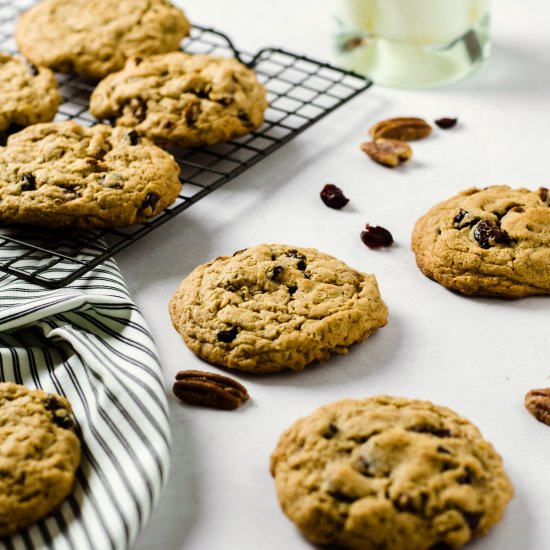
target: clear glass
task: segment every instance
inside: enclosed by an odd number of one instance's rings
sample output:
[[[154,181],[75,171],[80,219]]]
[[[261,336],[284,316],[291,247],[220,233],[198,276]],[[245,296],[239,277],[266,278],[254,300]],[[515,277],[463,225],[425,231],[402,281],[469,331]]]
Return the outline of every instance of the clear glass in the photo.
[[[375,83],[392,87],[423,88],[446,85],[466,77],[479,68],[489,54],[490,48],[489,19],[489,0],[333,0],[335,50],[337,61],[340,65],[370,77]]]

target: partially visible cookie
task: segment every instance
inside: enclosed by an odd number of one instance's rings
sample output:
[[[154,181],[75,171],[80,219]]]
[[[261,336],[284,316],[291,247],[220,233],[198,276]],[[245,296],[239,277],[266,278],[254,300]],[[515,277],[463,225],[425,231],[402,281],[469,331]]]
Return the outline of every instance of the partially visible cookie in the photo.
[[[501,519],[506,505],[513,495],[513,488],[504,470],[500,457],[475,426],[449,409],[424,401],[385,396],[378,396],[359,400],[343,400],[324,406],[293,424],[281,437],[271,459],[271,468],[282,510],[313,543],[364,550],[430,550],[459,547],[484,534]]]
[[[351,345],[366,340],[376,329],[385,325],[387,320],[387,308],[381,298],[374,275],[361,273],[335,258],[312,248],[298,248],[286,245],[262,244],[235,253],[232,257],[223,256],[196,268],[181,284],[170,303],[170,312],[173,324],[191,350],[207,361],[230,368],[257,373],[275,372],[285,369],[300,370],[313,361],[327,359],[331,353],[345,354]]]
[[[190,26],[183,12],[166,0],[44,0],[21,16],[16,29],[16,39],[20,50],[32,63],[49,67],[56,71],[68,73],[72,72],[85,76],[99,79],[122,68],[127,58],[136,55],[148,55],[176,50],[184,37],[188,35]]]
[[[412,238],[412,248],[416,255],[417,264],[423,273],[446,287],[468,295],[487,295],[517,298],[532,295],[550,295],[550,195],[546,187],[534,192],[523,188],[515,189],[505,186],[493,186],[483,189],[469,189],[433,207],[416,222]]]
[[[7,223],[21,223],[54,227],[94,228],[124,226],[145,221],[161,212],[176,199],[181,188],[178,165],[172,156],[140,137],[136,132],[99,125],[85,129],[74,122],[70,122],[37,124],[9,137],[6,147],[0,148],[0,221]]]
[[[39,390],[33,390],[11,383],[0,383],[0,537],[8,536],[33,523],[55,509],[71,492],[76,471],[80,461],[80,443],[72,428],[71,405],[64,397]]]
[[[24,127],[41,122],[50,122],[54,117],[61,100],[58,90],[57,82],[52,72],[48,69],[29,65],[20,59],[0,52],[0,133],[4,132],[12,126]]]
[[[90,112],[98,118],[115,120],[117,126],[134,128],[160,145],[196,146],[216,143],[249,133],[261,125],[267,104],[265,87],[257,80],[255,72],[234,59],[217,58],[204,55],[189,55],[179,51],[167,54],[129,60],[123,70],[104,79],[93,92],[90,102]]]

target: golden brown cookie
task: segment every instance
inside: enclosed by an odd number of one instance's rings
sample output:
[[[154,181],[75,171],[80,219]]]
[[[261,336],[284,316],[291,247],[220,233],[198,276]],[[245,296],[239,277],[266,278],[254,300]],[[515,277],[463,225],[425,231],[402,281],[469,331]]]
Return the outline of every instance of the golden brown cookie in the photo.
[[[74,122],[35,124],[10,137],[6,147],[0,148],[0,221],[7,223],[21,223],[54,227],[92,228],[125,226],[145,221],[161,212],[177,198],[181,187],[178,177],[179,167],[172,156],[139,136],[136,132],[99,125],[85,129]]]
[[[129,60],[123,70],[104,79],[93,92],[90,102],[90,112],[98,118],[114,120],[117,126],[132,128],[161,145],[197,146],[216,143],[249,133],[261,125],[267,104],[265,87],[258,82],[254,72],[235,59],[225,59],[202,55],[189,55],[179,51],[167,54]]]
[[[377,329],[387,323],[387,308],[381,298],[375,276],[359,272],[337,259],[312,248],[298,248],[286,245],[262,244],[235,253],[232,257],[223,256],[198,267],[183,281],[170,303],[170,312],[173,324],[191,350],[209,362],[244,371],[263,373],[289,369],[300,370],[313,361],[327,359],[331,353],[345,354],[351,345],[365,340]]]
[[[416,222],[412,238],[412,246],[418,266],[424,274],[450,289],[469,295],[487,295],[517,298],[532,295],[550,294],[550,198],[548,190],[544,188],[534,191],[522,188],[516,190],[506,186],[493,186],[483,189],[469,189],[433,207]]]
[[[189,33],[190,25],[182,11],[165,0],[44,0],[21,16],[17,26],[16,37],[19,48],[32,63],[49,67],[56,71],[76,74],[99,79],[122,68],[127,58],[136,55],[149,55],[177,50],[181,41]]]
[[[33,523],[56,508],[72,490],[75,474],[80,461],[80,443],[72,428],[71,406],[64,397],[39,390],[33,390],[11,383],[0,383],[0,537],[8,536]]]
[[[457,548],[484,534],[501,519],[506,505],[513,495],[513,489],[503,468],[500,457],[475,426],[449,409],[424,401],[385,396],[377,396],[359,400],[343,400],[324,406],[293,424],[281,437],[271,459],[271,469],[282,509],[308,539],[317,544],[365,550],[433,550],[441,548]]]
[[[61,100],[58,90],[57,82],[52,72],[48,69],[29,65],[20,59],[0,52],[0,133],[4,132],[13,126],[24,127],[41,122],[49,122],[54,118]]]

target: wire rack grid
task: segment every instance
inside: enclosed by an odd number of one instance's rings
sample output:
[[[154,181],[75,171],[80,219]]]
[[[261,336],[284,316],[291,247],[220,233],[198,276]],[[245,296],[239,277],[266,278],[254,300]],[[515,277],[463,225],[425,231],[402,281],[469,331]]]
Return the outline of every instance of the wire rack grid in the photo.
[[[49,288],[60,288],[70,283],[121,250],[135,242],[252,166],[330,113],[368,88],[372,83],[363,77],[315,60],[277,48],[266,48],[253,55],[237,50],[229,38],[216,30],[194,25],[189,36],[182,44],[182,49],[188,53],[237,58],[255,70],[259,78],[267,88],[269,104],[262,127],[246,136],[211,146],[192,149],[170,149],[182,169],[183,186],[182,193],[175,202],[161,214],[144,223],[125,228],[86,231],[48,230],[24,226],[0,226],[0,270]],[[98,122],[89,112],[89,97],[95,85],[74,75],[57,75],[63,100],[55,120],[73,120],[85,126],[90,126]],[[14,36],[15,25],[20,13],[34,5],[36,0],[0,0],[0,51],[17,52]]]

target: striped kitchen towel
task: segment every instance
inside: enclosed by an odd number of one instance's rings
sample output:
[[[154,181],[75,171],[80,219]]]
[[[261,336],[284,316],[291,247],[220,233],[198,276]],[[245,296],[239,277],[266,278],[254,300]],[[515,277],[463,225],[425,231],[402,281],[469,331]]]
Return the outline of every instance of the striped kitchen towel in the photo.
[[[143,318],[132,301],[114,261],[109,260],[62,290],[48,290],[8,275],[0,276],[0,379],[65,395],[72,404],[77,432],[82,442],[82,462],[78,471],[73,492],[55,513],[16,535],[0,541],[0,546],[9,549],[55,549],[100,550],[128,548],[150,515],[161,493],[169,468],[170,433],[167,402],[156,350]]]

